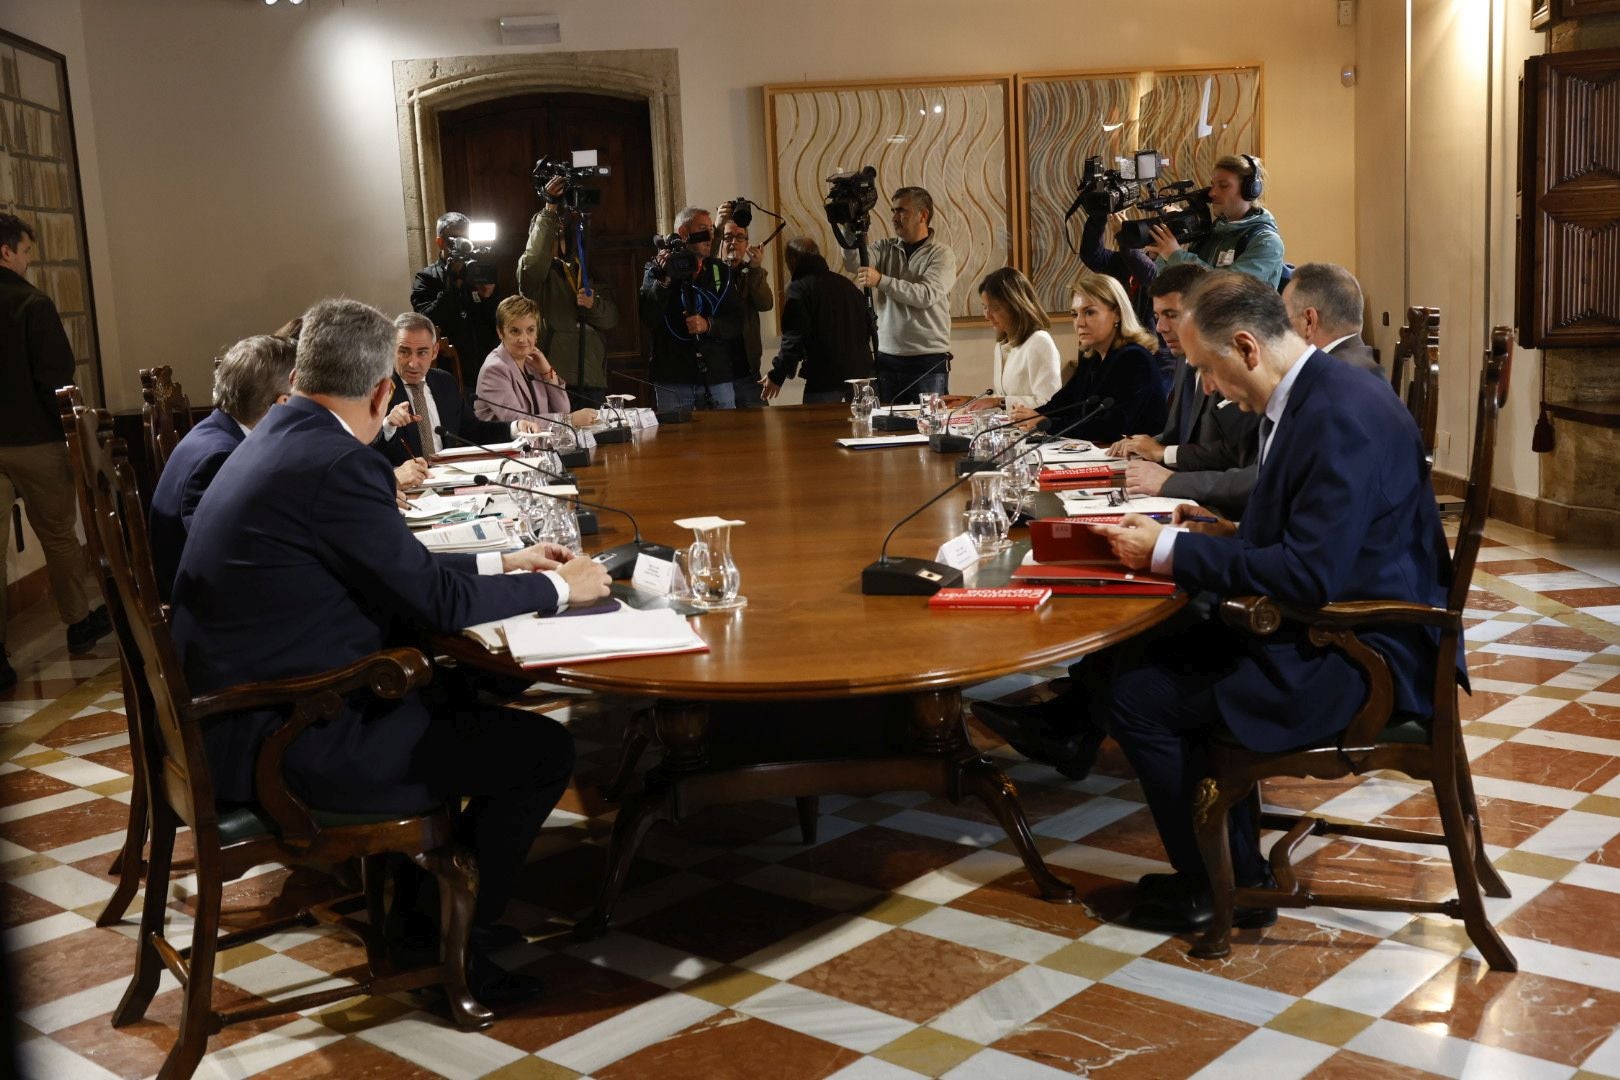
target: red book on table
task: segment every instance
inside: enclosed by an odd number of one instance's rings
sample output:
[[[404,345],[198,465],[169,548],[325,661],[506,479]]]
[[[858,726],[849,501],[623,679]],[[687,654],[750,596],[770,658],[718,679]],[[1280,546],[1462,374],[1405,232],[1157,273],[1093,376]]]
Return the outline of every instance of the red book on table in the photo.
[[[1021,584],[1050,587],[1057,595],[1119,595],[1170,596],[1178,590],[1173,580],[1148,573],[1128,570],[1116,563],[1112,566],[1084,564],[1028,564],[1018,567],[1011,576],[1014,581]]]
[[[1039,518],[1028,521],[1033,557],[1038,563],[1067,562],[1101,562],[1118,565],[1107,539],[1087,526],[1094,524],[1118,524],[1123,518],[1122,511],[1071,518]]]
[[[1039,474],[1038,485],[1040,490],[1047,491],[1098,486],[1099,482],[1105,484],[1110,483],[1119,471],[1111,464],[1101,463],[1054,468],[1043,468]]]
[[[939,609],[998,610],[1034,610],[1049,600],[1053,593],[1051,587],[999,587],[995,588],[943,588],[929,598],[929,607]]]

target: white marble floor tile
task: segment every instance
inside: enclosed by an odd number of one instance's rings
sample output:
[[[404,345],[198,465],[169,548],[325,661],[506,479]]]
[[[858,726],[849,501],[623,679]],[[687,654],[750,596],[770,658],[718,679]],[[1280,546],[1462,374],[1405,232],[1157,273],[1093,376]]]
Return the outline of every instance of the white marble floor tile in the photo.
[[[987,1048],[942,1075],[941,1080],[1073,1080],[1074,1073],[1049,1067],[1019,1056]]]
[[[1466,628],[1464,636],[1467,642],[1480,643],[1493,642],[1523,628],[1525,624],[1521,622],[1491,619]]]
[[[479,1033],[457,1031],[445,1021],[425,1013],[418,1012],[356,1032],[360,1038],[441,1076],[455,1080],[472,1080],[527,1056],[522,1050]]]
[[[935,903],[943,904],[982,887],[989,882],[1014,872],[1023,866],[1022,861],[1016,855],[992,850],[981,850],[897,887],[894,892]]]
[[[1206,1012],[1213,1012],[1257,1026],[1264,1025],[1295,1002],[1295,996],[1140,957],[1100,980],[1105,984]]]
[[[1311,813],[1360,822],[1370,821],[1425,790],[1429,786],[1410,781],[1370,777],[1354,787],[1321,803]]]
[[[12,879],[11,884],[68,910],[104,902],[115,890],[114,883],[89,875],[71,866],[60,865]]]
[[[1364,1030],[1346,1045],[1346,1049],[1460,1080],[1498,1080],[1509,1077],[1519,1080],[1564,1080],[1574,1074],[1576,1069],[1500,1048],[1474,1043],[1430,1030],[1379,1020]]]
[[[670,993],[627,1010],[570,1037],[540,1049],[539,1056],[582,1073],[589,1073],[637,1052],[721,1011],[721,1006],[679,993]]]
[[[864,1057],[828,1076],[824,1080],[917,1080],[924,1075],[890,1063],[878,1058]]]
[[[735,849],[737,854],[769,862],[778,862],[802,853],[811,847],[840,838],[865,827],[863,823],[834,815],[823,814],[818,820],[816,845],[805,845],[799,827],[795,826],[767,836],[755,842]]]
[[[1477,651],[1482,654],[1496,654],[1577,663],[1585,661],[1593,654],[1586,651],[1537,646],[1510,644],[1502,642],[1487,642]]]
[[[121,1000],[129,981],[128,974],[121,974],[118,978],[54,1000],[17,1010],[16,1017],[33,1029],[48,1034],[77,1024],[112,1011]],[[165,970],[163,977],[167,984],[160,982],[160,992],[178,985]]]
[[[789,898],[813,903],[835,910],[848,910],[866,905],[880,899],[884,894],[879,890],[778,864],[771,864],[738,878],[738,883],[762,891]]]
[[[736,966],[781,980],[790,979],[852,949],[887,933],[895,927],[888,923],[856,916],[841,916],[780,940],[736,961]]]
[[[1595,1074],[1610,1076],[1620,1076],[1620,1031],[1617,1031],[1588,1056],[1581,1064],[1582,1069]]]
[[[624,891],[614,910],[614,920],[621,925],[627,925],[651,913],[705,892],[714,886],[714,880],[699,873],[677,872],[637,888]]]
[[[712,971],[721,966],[717,961],[700,957],[621,932],[613,932],[596,940],[576,944],[564,950],[568,955],[614,970],[626,973],[667,988],[675,988]]]
[[[1009,921],[991,918],[942,906],[906,924],[906,929],[950,941],[962,945],[1033,963],[1069,945],[1070,939],[1024,927]]]
[[[1545,806],[1571,809],[1585,798],[1585,793],[1552,786],[1479,775],[1473,775],[1474,789],[1479,796],[1487,798],[1499,798]]]
[[[1503,575],[1502,580],[1529,590],[1540,592],[1609,587],[1614,583],[1589,574],[1576,571]]]
[[[1471,676],[1470,681],[1472,688],[1476,691],[1504,694],[1524,694],[1535,688],[1536,684],[1486,678],[1475,678]]]
[[[787,983],[778,983],[732,1007],[737,1011],[852,1050],[869,1053],[905,1035],[917,1027],[914,1022]]]
[[[997,824],[991,824],[907,808],[881,821],[882,826],[936,839],[978,848],[984,848],[1006,839],[1006,832]]]
[[[1615,667],[1606,664],[1588,662],[1577,665],[1547,680],[1543,685],[1589,691],[1613,679],[1616,674]]]
[[[1533,696],[1520,696],[1480,716],[1478,721],[1523,728],[1528,728],[1570,703],[1566,700]]]
[[[310,1019],[300,1019],[208,1055],[194,1075],[199,1080],[239,1080],[271,1069],[341,1040],[344,1035]]]
[[[35,771],[79,787],[86,787],[107,782],[128,779],[130,775],[87,760],[70,756],[62,760],[37,766]]]
[[[259,996],[270,1000],[347,985],[351,980],[337,978],[325,971],[278,953],[217,973],[217,977]]]
[[[25,819],[39,814],[52,812],[99,799],[97,793],[76,789],[61,792],[0,808],[0,824]]]
[[[1620,625],[1620,605],[1607,605],[1580,609],[1585,614],[1612,624]]]
[[[1583,863],[1572,870],[1562,879],[1562,883],[1620,894],[1620,868],[1589,863]]]
[[[1620,832],[1620,818],[1574,810],[1569,810],[1519,845],[1520,850],[1581,862]]]
[[[1609,757],[1620,756],[1620,739],[1599,737],[1532,727],[1514,736],[1513,742],[1581,752]]]
[[[1195,1074],[1190,1080],[1280,1080],[1298,1080],[1308,1075],[1336,1052],[1336,1047],[1261,1027]]]
[[[64,752],[77,757],[83,757],[110,749],[128,745],[128,733],[119,733],[95,739],[72,744],[62,748]]]
[[[1503,935],[1504,941],[1517,959],[1521,970],[1620,993],[1620,959],[1523,937]]]
[[[1133,883],[1145,873],[1170,872],[1172,868],[1168,862],[1160,859],[1150,859],[1081,844],[1069,844],[1043,856],[1049,866],[1060,866]]]
[[[118,1080],[117,1075],[48,1038],[36,1038],[22,1044],[17,1048],[16,1057],[21,1076],[29,1078],[72,1078],[76,1080]]]
[[[108,856],[108,865],[112,864],[111,856],[122,848],[125,837],[124,831],[120,830],[93,837],[73,844],[51,849],[50,856],[61,863],[75,863],[100,855]]]
[[[1143,803],[1101,796],[1048,818],[1031,827],[1032,832],[1039,835],[1074,841],[1143,808]]]
[[[990,1044],[1004,1037],[1088,987],[1092,981],[1068,973],[1032,966],[1015,973],[961,1002],[931,1022],[930,1027],[984,1045]]]
[[[20,924],[9,929],[0,938],[6,952],[10,952],[53,940],[84,930],[93,928],[94,924],[90,919],[71,911],[64,912]]]
[[[1305,995],[1307,999],[1375,1017],[1383,1015],[1453,960],[1449,955],[1386,940],[1376,945]]]

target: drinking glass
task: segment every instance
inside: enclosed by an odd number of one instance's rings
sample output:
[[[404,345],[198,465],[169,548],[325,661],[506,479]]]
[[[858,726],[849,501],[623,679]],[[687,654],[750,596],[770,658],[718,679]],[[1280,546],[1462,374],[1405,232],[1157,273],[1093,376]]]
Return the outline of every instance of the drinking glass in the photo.
[[[858,423],[869,423],[877,403],[877,395],[872,379],[852,379],[846,381],[852,384],[852,393],[850,405],[852,420]]]
[[[921,395],[917,423],[918,433],[930,436],[943,430],[943,421],[944,409],[941,394],[932,392]]]

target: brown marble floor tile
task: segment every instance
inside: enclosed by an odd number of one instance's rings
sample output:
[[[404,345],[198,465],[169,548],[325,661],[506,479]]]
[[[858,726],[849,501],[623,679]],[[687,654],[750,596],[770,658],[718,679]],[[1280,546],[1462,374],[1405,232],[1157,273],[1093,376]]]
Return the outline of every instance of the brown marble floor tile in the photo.
[[[1501,577],[1509,575],[1526,574],[1571,573],[1573,569],[1549,559],[1538,557],[1493,561],[1479,564],[1481,570],[1496,577]]]
[[[57,699],[71,692],[80,685],[80,680],[72,679],[45,679],[34,677],[24,671],[19,671],[19,682],[11,689],[0,694],[0,702],[15,701],[49,701]]]
[[[862,944],[791,979],[792,983],[846,1001],[923,1024],[960,1002],[1026,966],[1019,961],[900,928]]]
[[[1620,994],[1527,972],[1493,972],[1484,964],[1459,959],[1441,971],[1385,1015],[1385,1019],[1572,1066],[1578,1065],[1620,1026]]]
[[[1501,934],[1522,937],[1620,958],[1620,920],[1615,920],[1616,897],[1613,893],[1557,882],[1526,903],[1497,927]]]
[[[1620,867],[1620,835],[1617,835],[1591,855],[1585,861],[1605,866]]]
[[[976,848],[873,825],[820,845],[784,861],[787,866],[874,888],[889,890],[973,853]]]
[[[12,952],[7,962],[18,1008],[25,1008],[37,1005],[128,976],[133,969],[136,946],[133,940],[110,929],[91,928]]]
[[[1397,1064],[1354,1052],[1340,1050],[1308,1075],[1305,1080],[1438,1080],[1438,1074]]]
[[[1053,784],[1030,783],[1021,781],[1016,784],[1020,803],[1024,810],[1026,819],[1032,825],[1090,801],[1092,796]],[[935,798],[915,808],[922,811],[987,824],[999,824],[999,819],[985,803],[975,798],[966,798],[959,803],[952,803],[947,799]],[[1054,773],[1054,781],[1061,779]]]
[[[669,831],[688,842],[721,848],[729,848],[748,845],[775,833],[799,826],[796,807],[770,802],[750,802],[736,805],[710,808],[684,821]]]
[[[1498,639],[1505,644],[1569,650],[1590,654],[1602,651],[1608,643],[1574,627],[1558,625],[1527,625]]]
[[[75,789],[73,785],[30,769],[21,770],[0,776],[0,807],[6,807]],[[0,832],[6,831],[10,826],[0,826]]]
[[[83,759],[124,773],[133,773],[130,748],[127,744],[122,746],[113,747],[90,754],[82,755]]]
[[[777,1080],[808,1080],[826,1076],[855,1062],[861,1054],[752,1017],[727,1012],[721,1013],[593,1073],[600,1080],[640,1080],[651,1076],[664,1080],[756,1080],[765,1076]]]
[[[1620,774],[1620,758],[1581,751],[1514,742],[1499,744],[1472,762],[1473,775],[1508,779],[1590,793]]]
[[[1163,845],[1149,810],[1144,807],[1084,836],[1085,845],[1151,860],[1162,860],[1166,858]]]
[[[1262,785],[1263,802],[1267,805],[1300,812],[1313,810],[1325,802],[1358,786],[1362,780],[1353,776],[1340,779],[1327,780],[1307,778],[1289,778],[1267,779]]]
[[[0,829],[5,838],[36,852],[47,852],[56,848],[116,832],[123,833],[129,817],[129,807],[124,803],[110,798],[99,798],[9,822]]]
[[[730,883],[722,884],[619,927],[624,931],[690,953],[730,963],[782,938],[814,926],[836,914],[830,909]]]
[[[605,847],[592,844],[582,844],[527,864],[520,872],[513,894],[524,900],[567,914],[583,911],[593,904],[607,867],[607,852]],[[628,892],[668,876],[671,872],[668,866],[637,857],[631,864],[624,889]]]
[[[1146,954],[1149,958],[1172,965],[1300,997],[1308,993],[1379,942],[1379,938],[1350,931],[1325,928],[1298,918],[1282,917],[1273,927],[1255,931],[1233,931],[1230,956],[1217,961],[1195,959],[1188,954],[1188,938],[1172,938]]]
[[[524,973],[543,979],[549,991],[542,999],[499,1013],[495,1024],[486,1035],[530,1053],[576,1034],[633,1007],[662,995],[665,989],[621,972],[556,953],[524,967]]]
[[[1174,1080],[1192,1075],[1246,1037],[1254,1028],[1248,1024],[1215,1014],[1198,1011],[1119,988],[1096,983],[994,1044],[995,1048],[1065,1072],[1111,1080]]]
[[[1518,606],[1512,601],[1487,591],[1475,588],[1469,591],[1465,604],[1466,608],[1495,612],[1507,612]]]
[[[441,1075],[388,1052],[358,1037],[351,1036],[254,1075],[259,1080],[391,1080],[431,1080]]]
[[[366,959],[365,948],[348,934],[333,931],[325,933],[311,940],[284,950],[285,956],[331,974],[354,978],[362,977],[365,969]]]
[[[338,897],[347,891],[333,878],[315,871],[301,868],[283,868],[226,884],[222,887],[221,926],[225,931],[257,924],[280,915],[293,913],[312,904]],[[188,914],[195,914],[195,901],[189,898],[181,905]]]
[[[1502,681],[1539,685],[1574,666],[1571,661],[1545,659],[1491,652],[1475,651],[1467,654],[1468,671],[1471,679],[1485,678]]]
[[[1436,847],[1434,856],[1429,857],[1338,838],[1295,865],[1299,874],[1317,892],[1341,891],[1364,892],[1429,900],[1443,900],[1456,895],[1456,885],[1443,848]]]
[[[1029,928],[1073,938],[1082,936],[1106,922],[1121,917],[1135,902],[1135,884],[1054,865],[1052,872],[1074,886],[1081,901],[1074,904],[1055,904],[1041,899],[1029,874],[1022,870],[997,880],[951,901],[947,906],[1010,922]]]
[[[1514,700],[1516,695],[1485,691],[1475,689],[1472,693],[1458,695],[1458,713],[1460,721],[1464,723],[1479,719],[1498,708]],[[1475,672],[1476,677],[1480,674]]]
[[[38,740],[42,745],[58,748],[115,734],[128,734],[127,719],[122,713],[106,711],[65,720],[45,736]],[[70,683],[67,689],[72,689],[77,683]]]
[[[6,929],[60,913],[63,909],[52,903],[16,887],[8,882],[2,882],[0,886],[0,929]]]
[[[1498,798],[1479,797],[1478,802],[1483,833],[1487,844],[1515,848],[1564,813],[1562,809]],[[1442,832],[1436,801],[1431,793],[1423,792],[1399,804],[1373,820],[1374,824],[1437,833]]]
[[[1555,590],[1540,594],[1547,598],[1574,608],[1579,608],[1620,605],[1620,587],[1610,586],[1568,590]]]
[[[1620,707],[1574,701],[1560,708],[1535,724],[1536,728],[1586,736],[1620,740]]]

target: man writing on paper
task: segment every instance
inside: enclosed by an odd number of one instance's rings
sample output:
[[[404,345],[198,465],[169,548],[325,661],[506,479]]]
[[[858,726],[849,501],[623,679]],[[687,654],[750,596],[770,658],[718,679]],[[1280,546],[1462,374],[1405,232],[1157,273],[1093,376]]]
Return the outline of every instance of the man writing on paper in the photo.
[[[467,626],[530,612],[552,614],[567,604],[587,604],[607,594],[608,576],[597,563],[544,544],[504,554],[430,554],[408,530],[394,505],[392,473],[369,445],[383,424],[393,387],[394,327],[383,314],[354,300],[325,300],[306,312],[297,351],[294,396],[269,412],[224,464],[197,509],[174,583],[172,633],[193,692],[205,693],[254,681],[299,676],[339,667],[421,631],[451,633]],[[567,732],[549,719],[454,696],[436,706],[414,693],[400,700],[354,699],[334,718],[311,727],[293,743],[285,758],[288,781],[310,806],[327,811],[416,813],[469,796],[460,838],[477,854],[480,880],[469,974],[474,994],[488,1005],[528,994],[534,987],[497,969],[485,955],[520,936],[497,924],[523,858],[570,776],[574,752]],[[216,722],[203,733],[216,795],[223,803],[254,803],[254,763],[261,743],[281,717],[252,711]]]
[[[1165,526],[1133,513],[1117,526],[1097,526],[1126,566],[1172,575],[1181,588],[1220,595],[1261,594],[1304,607],[1370,598],[1443,606],[1450,565],[1417,427],[1389,387],[1308,345],[1291,327],[1283,301],[1270,285],[1238,272],[1211,273],[1194,288],[1179,332],[1189,361],[1209,386],[1261,417],[1258,478],[1241,525]],[[1177,932],[1199,928],[1210,919],[1210,896],[1194,834],[1190,796],[1206,769],[1204,745],[1219,727],[1254,751],[1280,751],[1319,743],[1344,730],[1368,693],[1363,675],[1340,650],[1315,645],[1289,626],[1265,639],[1238,635],[1208,617],[1191,613],[1163,633],[1114,651],[1107,688],[1089,703],[1120,744],[1137,773],[1175,874],[1143,879],[1131,921],[1139,927]],[[1437,637],[1423,627],[1392,627],[1359,635],[1389,664],[1397,712],[1417,721],[1429,716]],[[1270,882],[1252,816],[1242,807],[1229,819],[1235,879],[1240,886]],[[1236,924],[1247,927],[1270,925],[1275,909],[1238,910]]]

